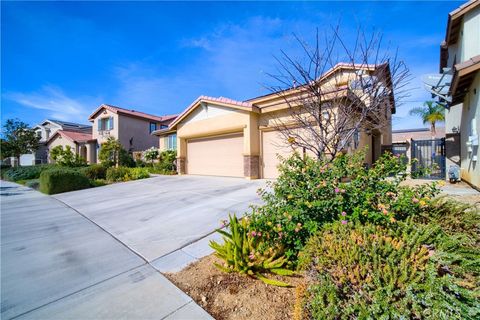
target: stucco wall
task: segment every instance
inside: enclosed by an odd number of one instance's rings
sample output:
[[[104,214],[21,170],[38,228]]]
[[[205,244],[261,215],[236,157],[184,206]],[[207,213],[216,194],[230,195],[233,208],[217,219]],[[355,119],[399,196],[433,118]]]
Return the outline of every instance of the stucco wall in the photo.
[[[155,122],[149,120],[131,117],[120,114],[119,117],[119,140],[126,150],[135,151],[143,151],[149,148],[154,147],[158,147],[158,138],[155,136],[150,134],[150,122]],[[157,122],[157,128],[160,129],[160,123]],[[130,145],[130,141],[132,138],[132,145]]]
[[[92,135],[93,139],[97,139],[98,144],[101,144],[107,140],[110,136],[115,138],[118,139],[119,137],[118,133],[119,131],[119,126],[118,115],[108,110],[105,109],[97,115],[93,122],[92,127]],[[107,118],[112,116],[114,120],[113,129],[100,132],[99,133],[98,126],[98,121],[103,118]]]
[[[478,137],[480,133],[480,73],[477,74],[465,98],[463,105],[461,105],[462,109],[462,118],[460,126],[461,130],[460,132],[461,150],[461,169],[462,179],[480,188],[480,154],[479,147],[473,147],[473,152],[468,152],[467,146],[466,144],[470,135],[474,134]],[[473,156],[477,155],[477,161],[473,161]]]
[[[480,41],[479,37],[480,23],[480,7],[478,7],[471,11],[466,13],[463,18],[463,25],[460,31],[459,36],[459,52],[456,57],[461,59],[456,62],[462,62],[469,59],[474,56],[480,54]]]
[[[70,146],[72,150],[75,154],[78,152],[76,144],[70,140],[65,138],[60,135],[57,135],[54,139],[50,140],[48,144],[47,143],[48,152],[57,146],[61,146],[65,149],[66,146]],[[51,163],[52,161],[49,155],[48,156],[48,162]]]

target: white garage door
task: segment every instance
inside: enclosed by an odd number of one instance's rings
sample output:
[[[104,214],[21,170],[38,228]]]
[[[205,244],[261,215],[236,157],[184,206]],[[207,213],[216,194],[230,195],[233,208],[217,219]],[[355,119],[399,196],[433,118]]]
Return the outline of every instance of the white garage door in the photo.
[[[281,155],[282,157],[286,158],[293,152],[291,146],[287,143],[282,135],[276,131],[262,132],[262,156],[263,178],[277,178],[278,174],[278,171],[277,167],[279,162],[277,155]]]
[[[186,162],[187,170],[187,174],[210,175],[243,177],[243,134],[232,134],[206,138],[192,139],[187,141],[187,157]]]

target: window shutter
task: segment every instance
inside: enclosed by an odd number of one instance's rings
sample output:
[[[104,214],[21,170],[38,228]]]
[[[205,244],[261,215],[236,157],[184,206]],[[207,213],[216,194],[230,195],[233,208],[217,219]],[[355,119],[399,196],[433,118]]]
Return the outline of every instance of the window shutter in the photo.
[[[110,130],[114,129],[113,128],[113,124],[114,126],[113,121],[114,121],[113,117],[111,117],[109,118]]]
[[[97,119],[98,129],[98,131],[101,131],[102,127],[101,123],[102,125],[102,119]]]

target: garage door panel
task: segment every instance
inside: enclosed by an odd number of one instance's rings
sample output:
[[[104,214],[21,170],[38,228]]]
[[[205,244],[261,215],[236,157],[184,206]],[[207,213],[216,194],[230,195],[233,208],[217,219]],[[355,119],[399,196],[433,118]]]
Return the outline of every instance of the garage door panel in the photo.
[[[207,138],[193,139],[187,141],[187,173],[190,174],[228,176],[243,177],[243,134],[234,134]]]
[[[287,144],[284,137],[277,131],[262,132],[262,156],[263,174],[263,178],[267,178],[270,179],[278,177],[278,166],[280,162],[278,158],[278,154],[284,158],[288,158],[293,152],[291,146]]]

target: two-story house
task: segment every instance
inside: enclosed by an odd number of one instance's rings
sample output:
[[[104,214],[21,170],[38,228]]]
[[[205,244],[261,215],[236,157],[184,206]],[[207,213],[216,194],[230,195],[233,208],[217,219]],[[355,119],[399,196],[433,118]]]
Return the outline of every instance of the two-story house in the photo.
[[[447,94],[442,101],[446,101],[445,125],[447,140],[447,169],[452,163],[460,166],[461,179],[480,189],[480,155],[479,144],[480,122],[480,0],[474,0],[466,3],[455,10],[449,13],[445,38],[441,45],[440,56],[440,72],[451,77]]]
[[[35,153],[22,155],[20,159],[20,165],[29,165],[47,163],[48,159],[49,146],[59,132],[63,133],[86,134],[91,134],[91,126],[83,124],[51,119],[46,119],[33,128],[40,138],[38,150]]]
[[[113,137],[118,140],[122,144],[123,148],[130,152],[141,151],[145,150],[151,147],[158,147],[158,138],[150,133],[167,127],[178,115],[156,116],[141,112],[122,108],[106,104],[102,104],[90,115],[89,120],[93,124],[92,139],[96,141],[97,150],[100,148],[102,143],[106,141],[109,137]],[[94,153],[98,156],[98,150]]]

